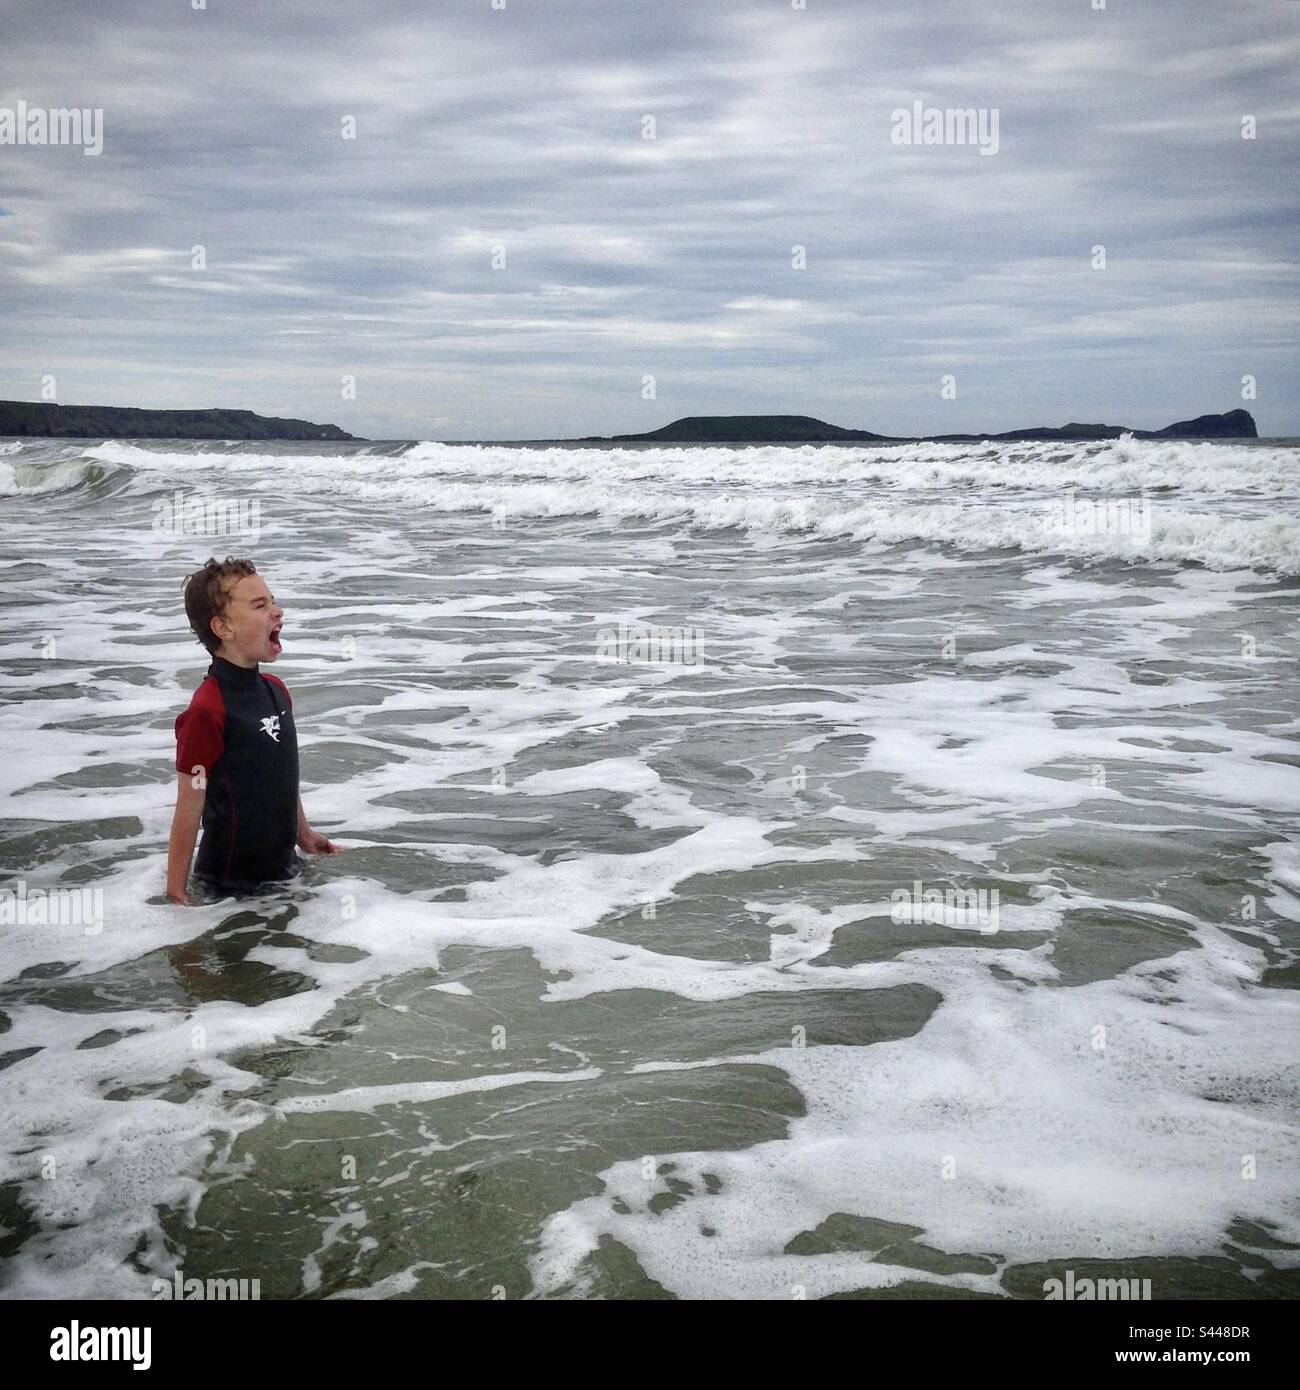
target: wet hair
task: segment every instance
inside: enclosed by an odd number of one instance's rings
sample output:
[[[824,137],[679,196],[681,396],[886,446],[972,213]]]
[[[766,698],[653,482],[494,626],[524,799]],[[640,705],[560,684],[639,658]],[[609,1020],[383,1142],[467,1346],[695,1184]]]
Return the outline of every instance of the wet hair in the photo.
[[[212,630],[211,619],[222,614],[225,608],[230,587],[241,578],[255,574],[256,570],[252,561],[228,556],[223,562],[211,557],[201,569],[187,576],[184,581],[184,602],[187,619],[197,638],[210,653],[215,653],[221,641]]]

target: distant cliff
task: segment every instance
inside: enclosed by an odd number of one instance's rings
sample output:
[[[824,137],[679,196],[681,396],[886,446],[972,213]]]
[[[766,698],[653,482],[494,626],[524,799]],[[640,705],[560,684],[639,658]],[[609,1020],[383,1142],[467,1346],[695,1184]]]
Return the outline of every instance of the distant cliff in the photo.
[[[1127,433],[1139,439],[1209,439],[1258,438],[1256,424],[1249,412],[1238,409],[1224,414],[1203,415],[1192,420],[1180,421],[1157,431],[1144,431],[1122,426],[1073,423],[1057,428],[1031,428],[996,434],[930,436],[933,440],[955,442],[988,440],[997,441],[1082,441],[1116,439]]]
[[[856,442],[906,443],[911,442],[1050,441],[1082,441],[1116,439],[1127,433],[1139,439],[1221,439],[1258,437],[1255,421],[1247,411],[1239,409],[1223,414],[1207,415],[1175,423],[1159,431],[1144,431],[1122,426],[1074,423],[1055,428],[1041,427],[993,433],[912,437],[890,436],[839,427],[811,417],[779,415],[701,416],[684,417],[648,433],[586,438],[567,442],[709,444]]]
[[[0,401],[0,435],[35,437],[216,439],[228,440],[325,440],[348,441],[356,438],[333,425],[322,425],[302,420],[260,416],[248,410],[149,410],[120,407],[78,406],[43,403]]]

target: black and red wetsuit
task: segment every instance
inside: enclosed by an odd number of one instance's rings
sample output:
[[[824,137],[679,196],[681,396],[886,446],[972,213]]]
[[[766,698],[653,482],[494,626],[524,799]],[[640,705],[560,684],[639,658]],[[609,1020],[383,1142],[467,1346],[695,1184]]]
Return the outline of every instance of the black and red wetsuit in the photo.
[[[302,862],[295,854],[298,824],[299,772],[296,734],[289,691],[279,678],[214,657],[209,672],[176,722],[178,772],[206,777],[206,797],[202,814],[202,837],[194,870],[195,879],[226,895],[256,892],[260,885],[293,877],[301,871]]]

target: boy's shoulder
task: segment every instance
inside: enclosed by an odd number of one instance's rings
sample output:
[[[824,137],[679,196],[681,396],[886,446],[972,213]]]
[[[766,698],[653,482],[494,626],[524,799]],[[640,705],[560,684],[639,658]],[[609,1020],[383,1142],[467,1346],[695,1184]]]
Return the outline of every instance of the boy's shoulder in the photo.
[[[205,674],[192,694],[187,710],[203,709],[224,710],[224,702],[220,686],[215,676],[210,671]]]
[[[190,773],[199,768],[213,768],[224,750],[226,709],[217,679],[209,673],[200,683],[187,707],[175,720],[177,747],[176,767],[179,772]]]
[[[292,696],[287,686],[283,680],[272,673],[263,671],[262,674],[264,678],[275,685],[283,692],[291,707],[292,707]]]

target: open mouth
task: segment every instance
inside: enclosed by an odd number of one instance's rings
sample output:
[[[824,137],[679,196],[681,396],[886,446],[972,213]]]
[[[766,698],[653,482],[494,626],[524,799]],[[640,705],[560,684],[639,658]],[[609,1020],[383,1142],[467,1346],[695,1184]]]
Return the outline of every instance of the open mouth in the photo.
[[[269,639],[271,647],[277,652],[282,649],[282,644],[280,638],[281,630],[281,626],[277,626],[271,630]]]

